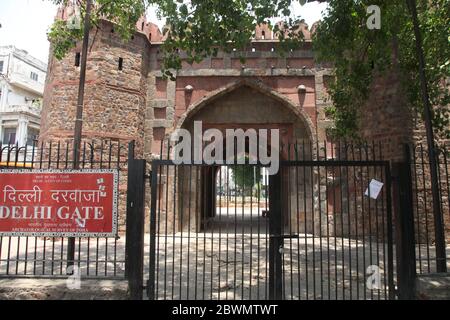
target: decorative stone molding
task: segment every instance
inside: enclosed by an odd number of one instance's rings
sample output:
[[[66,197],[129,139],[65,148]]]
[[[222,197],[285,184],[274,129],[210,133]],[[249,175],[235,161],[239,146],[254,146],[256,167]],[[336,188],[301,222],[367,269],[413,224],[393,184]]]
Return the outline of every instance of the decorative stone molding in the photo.
[[[186,70],[182,70],[178,71],[177,76],[180,77],[194,77],[209,76],[228,77],[232,76],[236,77],[241,76],[290,76],[294,77],[303,76],[315,76],[318,71],[315,69],[296,69],[292,68],[288,69],[284,68],[245,68],[244,70],[238,69],[204,69]],[[154,74],[158,77],[162,77],[161,71],[156,71]]]
[[[177,129],[181,128],[186,121],[209,103],[222,96],[242,86],[248,86],[280,102],[296,115],[303,123],[307,131],[309,140],[310,139],[314,144],[316,140],[315,136],[315,127],[310,117],[300,106],[295,104],[289,99],[272,88],[264,84],[260,81],[256,80],[243,79],[232,83],[217,90],[213,91],[189,107],[179,120],[177,124]]]
[[[170,100],[166,99],[155,99],[150,101],[150,107],[153,108],[157,109],[160,108],[174,108],[174,102]]]
[[[163,119],[153,119],[155,120],[151,120],[152,126],[154,129],[155,127],[162,128],[170,128],[172,125],[172,121]]]

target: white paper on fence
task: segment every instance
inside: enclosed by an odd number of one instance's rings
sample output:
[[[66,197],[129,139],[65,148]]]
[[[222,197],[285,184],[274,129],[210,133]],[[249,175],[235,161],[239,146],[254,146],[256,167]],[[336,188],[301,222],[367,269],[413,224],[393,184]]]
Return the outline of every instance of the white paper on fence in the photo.
[[[369,190],[370,192],[370,198],[375,199],[377,199],[379,195],[384,184],[381,182],[374,179],[372,179],[368,187],[365,192],[365,196],[369,196]]]

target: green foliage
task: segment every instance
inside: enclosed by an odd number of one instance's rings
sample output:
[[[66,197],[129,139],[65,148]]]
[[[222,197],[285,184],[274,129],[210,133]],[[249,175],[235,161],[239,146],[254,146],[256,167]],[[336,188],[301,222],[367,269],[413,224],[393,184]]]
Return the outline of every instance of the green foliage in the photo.
[[[96,26],[99,16],[103,17],[116,23],[116,27],[125,40],[130,38],[134,30],[136,22],[150,5],[156,6],[158,16],[166,18],[166,27],[163,32],[167,38],[162,46],[163,60],[163,71],[166,76],[173,77],[173,70],[181,69],[180,51],[185,53],[189,64],[197,63],[209,56],[216,56],[220,50],[231,53],[234,48],[238,51],[248,47],[257,25],[263,23],[271,24],[271,19],[276,17],[283,22],[271,27],[280,39],[279,50],[281,54],[299,45],[303,34],[295,32],[298,28],[299,17],[294,15],[289,9],[293,0],[195,0],[191,1],[169,0],[96,0],[91,23]],[[49,37],[54,46],[55,55],[59,60],[67,53],[82,36],[82,32],[68,32],[63,23],[56,22],[49,33]],[[80,1],[82,19],[85,14],[84,1]],[[57,4],[64,4],[68,0],[51,0]]]
[[[424,46],[426,66],[426,72],[428,83],[430,99],[431,104],[435,106],[434,111],[433,124],[439,134],[444,137],[450,138],[450,82],[446,85],[445,81],[450,79],[450,0],[436,0],[429,3],[422,1],[419,2],[419,7],[421,27]],[[420,97],[420,82],[417,70],[419,68],[414,48],[412,45],[408,45],[412,32],[412,25],[410,22],[403,30],[400,40],[400,45],[405,49],[401,51],[400,60],[400,65],[407,76],[402,79],[410,102],[413,108],[421,113],[423,106]]]
[[[260,169],[256,167],[250,166],[237,166],[232,168],[233,176],[233,180],[236,186],[242,190],[248,191],[261,182],[262,177]]]
[[[330,0],[328,13],[319,26],[314,38],[314,47],[320,61],[331,62],[335,68],[335,82],[331,85],[330,95],[334,105],[326,111],[336,121],[332,133],[337,137],[357,137],[359,116],[363,105],[368,101],[369,91],[375,76],[388,72],[398,67],[403,89],[411,107],[421,113],[423,109],[420,93],[419,68],[415,47],[415,39],[412,26],[412,19],[405,1],[347,0]],[[418,0],[418,10],[423,39],[431,104],[434,106],[434,127],[441,136],[450,137],[449,120],[449,87],[443,82],[450,77],[450,0]],[[370,5],[378,5],[381,10],[381,30],[371,30],[366,27],[367,15],[366,8]]]
[[[55,21],[51,27],[48,33],[48,37],[52,44],[54,56],[58,59],[62,59],[66,55],[69,50],[75,46],[77,41],[81,39],[83,35],[83,29],[69,29],[64,21]]]
[[[91,13],[91,26],[98,26],[99,17],[114,22],[116,26],[115,28],[124,40],[129,40],[136,30],[136,23],[140,17],[144,14],[148,6],[148,1],[144,0],[95,0]],[[52,44],[54,54],[57,59],[61,59],[83,38],[83,22],[81,25],[79,29],[74,29],[68,28],[66,22],[57,19],[51,27],[48,34],[48,38]],[[82,22],[86,12],[85,1],[79,0],[77,3],[80,9],[80,15]],[[50,0],[57,5],[65,5],[72,1],[66,0]]]
[[[219,49],[229,53],[234,49],[239,51],[249,46],[257,25],[263,23],[271,24],[270,18],[283,17],[283,24],[272,26],[274,31],[280,39],[280,54],[298,45],[301,40],[301,34],[295,33],[300,18],[293,15],[288,8],[293,0],[209,0],[179,1],[161,0],[155,2],[159,9],[159,14],[166,18],[167,28],[163,31],[167,38],[162,47],[164,55],[164,71],[166,76],[172,77],[172,70],[180,70],[182,61],[179,52],[186,52],[186,61],[191,64],[198,63],[208,56],[217,56]],[[241,56],[242,61],[246,60]]]

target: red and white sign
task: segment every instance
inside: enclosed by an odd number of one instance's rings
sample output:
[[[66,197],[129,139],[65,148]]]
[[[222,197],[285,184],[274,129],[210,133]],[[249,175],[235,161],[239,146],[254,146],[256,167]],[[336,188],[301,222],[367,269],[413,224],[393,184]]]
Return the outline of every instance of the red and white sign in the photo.
[[[83,169],[82,171],[72,170],[0,170],[0,235],[23,236],[64,236],[83,237],[87,236],[104,237],[116,237],[117,231],[118,171],[109,169],[89,170]]]

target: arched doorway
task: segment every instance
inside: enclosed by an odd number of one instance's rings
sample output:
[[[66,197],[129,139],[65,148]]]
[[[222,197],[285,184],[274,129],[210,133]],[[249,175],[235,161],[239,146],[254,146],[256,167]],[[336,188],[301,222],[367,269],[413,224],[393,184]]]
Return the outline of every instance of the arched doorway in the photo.
[[[366,200],[365,179],[359,178],[358,168],[367,167],[366,177],[371,177],[367,161],[354,162],[337,160],[326,151],[319,155],[318,146],[313,140],[307,118],[290,103],[269,90],[265,91],[257,84],[242,83],[220,91],[191,107],[179,122],[179,126],[195,135],[196,121],[203,122],[202,130],[214,128],[221,132],[228,129],[279,129],[281,144],[300,140],[300,149],[281,148],[277,153],[281,160],[296,160],[291,151],[301,154],[299,161],[286,161],[280,166],[281,170],[261,183],[252,165],[244,165],[248,170],[238,175],[231,165],[198,163],[191,165],[180,165],[170,160],[155,161],[159,168],[152,172],[152,181],[159,181],[158,188],[152,183],[152,214],[158,236],[154,242],[156,255],[156,283],[163,298],[167,297],[167,288],[171,287],[171,299],[255,299],[284,298],[297,299],[303,297],[346,298],[345,289],[356,270],[357,280],[349,286],[367,294],[365,282],[358,281],[360,271],[366,272],[365,263],[373,261],[372,248],[376,246],[379,254],[378,244],[362,235],[362,246],[358,239],[358,228],[356,238],[352,240],[353,216],[355,229],[368,211],[368,219],[377,225],[377,211],[389,213],[378,206],[390,203],[389,192],[385,191],[386,199],[380,199],[375,209],[375,222],[370,218],[370,199]],[[244,183],[238,188],[237,181],[246,177],[253,176],[248,184]],[[268,222],[262,215],[262,209],[270,208]],[[260,192],[267,187],[269,195],[264,198]],[[158,268],[164,271],[158,278]],[[369,235],[373,231],[369,222]],[[361,205],[369,201],[369,207]],[[378,161],[371,166],[380,166]],[[356,250],[356,259],[351,252]],[[382,175],[376,177],[382,182]],[[245,155],[249,150],[240,151]],[[363,222],[362,230],[367,230]]]
[[[284,97],[258,82],[241,81],[223,89],[189,108],[184,116],[180,119],[178,127],[185,129],[194,134],[194,122],[201,121],[203,131],[210,129],[217,129],[224,133],[228,129],[241,129],[245,131],[249,129],[265,129],[269,130],[278,129],[280,133],[280,144],[286,146],[294,141],[306,141],[308,146],[313,140],[313,131],[311,122],[306,114]],[[251,187],[254,194],[249,193],[250,186],[237,186],[228,190],[229,195],[219,194],[226,177],[217,173],[228,171],[228,184],[234,180],[232,170],[238,170],[240,168],[211,166],[201,168],[199,186],[193,188],[196,192],[191,192],[191,198],[200,199],[201,208],[195,217],[190,214],[190,220],[196,219],[195,223],[188,226],[196,225],[196,231],[202,231],[224,221],[218,221],[221,216],[216,213],[226,210],[230,213],[230,207],[234,207],[234,215],[241,217],[234,222],[241,224],[237,228],[248,229],[254,229],[248,224],[251,219],[254,226],[259,222],[256,217],[260,217],[268,211],[270,201],[267,195],[269,176],[265,176],[265,180],[260,183],[254,183]],[[285,147],[279,151],[280,160],[293,159],[292,151]],[[295,195],[286,194],[286,202],[293,201]],[[254,203],[253,194],[256,198],[258,184],[260,189],[259,199]],[[293,216],[289,218],[285,217],[285,226],[289,225],[291,219],[298,219]],[[186,211],[186,205],[180,201],[180,212]],[[188,212],[182,213],[184,220],[188,219]],[[291,182],[287,178],[282,180],[285,185]],[[284,171],[283,175],[287,177],[290,173]],[[255,220],[251,217],[245,217],[255,214]],[[231,194],[235,203],[230,202]],[[259,202],[261,208],[255,208]],[[261,199],[264,195],[268,199]],[[295,215],[302,216],[296,212]]]

